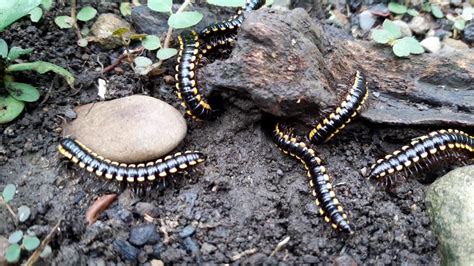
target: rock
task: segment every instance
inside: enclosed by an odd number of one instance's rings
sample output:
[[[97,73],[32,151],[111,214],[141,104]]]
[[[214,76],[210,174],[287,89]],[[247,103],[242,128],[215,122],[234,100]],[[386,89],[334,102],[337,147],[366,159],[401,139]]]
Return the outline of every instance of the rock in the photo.
[[[427,38],[426,38],[422,41],[420,43],[423,48],[428,51],[432,53],[434,53],[438,52],[441,48],[441,43],[439,38],[437,37],[429,37]]]
[[[472,21],[467,25],[466,26],[463,31],[463,36],[464,40],[468,43],[474,43],[474,21]]]
[[[451,47],[452,48],[461,50],[468,49],[469,49],[469,46],[465,43],[459,40],[457,40],[450,38],[445,38],[442,43],[445,46]]]
[[[315,264],[319,263],[320,261],[321,260],[317,257],[312,255],[307,254],[302,257],[304,263]]]
[[[131,228],[129,236],[129,242],[134,245],[137,246],[142,246],[146,244],[155,244],[159,242],[160,238],[160,237],[154,225],[152,224],[140,224],[142,225],[137,225]]]
[[[407,23],[401,20],[396,20],[392,22],[398,26],[399,26],[401,32],[401,36],[403,37],[407,37],[412,36],[412,32],[411,32],[410,28]]]
[[[113,248],[121,257],[123,259],[130,261],[136,261],[139,251],[139,250],[126,241],[124,240],[118,239],[113,242]]]
[[[154,259],[155,260],[151,260],[150,265],[153,266],[164,266],[164,265],[163,261]]]
[[[184,245],[185,249],[195,256],[198,254],[199,254],[199,248],[197,244],[195,242],[191,237],[186,237],[183,242],[184,242]]]
[[[189,225],[185,227],[184,227],[179,234],[179,235],[181,238],[185,238],[190,236],[194,234],[196,230],[194,226],[190,225]]]
[[[417,17],[413,17],[409,24],[408,24],[411,30],[412,31],[417,34],[424,34],[430,28],[429,25],[428,21],[423,17],[421,16],[415,16]]]
[[[112,35],[115,30],[119,28],[126,28],[130,29],[130,33],[135,33],[135,32],[129,23],[118,16],[114,14],[110,13],[106,13],[100,15],[94,23],[91,28],[91,33],[93,37],[88,40],[97,42],[106,48],[112,49],[123,46],[122,42],[119,38]]]
[[[207,255],[215,251],[216,249],[217,251],[217,247],[214,246],[214,245],[206,243],[203,243],[200,250],[202,254]]]
[[[426,194],[426,206],[432,222],[432,227],[439,241],[439,248],[442,260],[442,264],[459,265],[470,265],[474,260],[474,220],[474,165],[455,169],[437,180],[431,185]]]
[[[357,263],[351,256],[347,255],[341,255],[343,256],[335,257],[333,265],[336,266],[355,266],[359,265]]]
[[[374,15],[382,17],[387,17],[391,14],[387,6],[388,5],[382,4],[384,3],[380,3],[375,5],[370,8],[370,12]]]
[[[367,31],[371,29],[375,23],[376,20],[372,14],[373,13],[368,10],[366,10],[359,14],[359,25],[362,30]]]
[[[154,205],[150,203],[144,202],[138,202],[135,206],[135,212],[139,214],[143,217],[143,216],[148,215],[154,218],[156,218],[159,216],[160,212],[159,208]]]
[[[94,151],[108,159],[126,163],[146,162],[167,154],[181,142],[185,136],[187,128],[186,123],[180,112],[170,105],[153,97],[135,95],[115,100],[84,105],[76,108],[78,118],[65,126],[65,134],[73,136]]]
[[[0,236],[0,265],[6,265],[6,260],[4,256],[4,255],[9,245],[8,240],[6,237],[2,236]]]

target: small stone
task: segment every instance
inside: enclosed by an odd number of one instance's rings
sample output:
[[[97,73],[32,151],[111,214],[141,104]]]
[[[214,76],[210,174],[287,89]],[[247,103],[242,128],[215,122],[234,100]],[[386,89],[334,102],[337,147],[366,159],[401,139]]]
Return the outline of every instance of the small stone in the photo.
[[[201,250],[201,253],[206,255],[211,253],[213,252],[218,248],[214,246],[214,245],[206,243],[203,243],[200,250]]]
[[[142,224],[140,225],[134,226],[130,231],[129,238],[129,242],[136,246],[142,246],[146,244],[155,244],[160,241],[160,237],[154,225],[152,224]]]
[[[154,259],[155,260],[151,260],[150,264],[152,265],[150,266],[164,266],[164,265],[163,261]]]
[[[160,212],[159,208],[154,205],[150,203],[144,202],[138,202],[135,206],[135,212],[143,216],[147,215],[153,217],[151,218],[155,218],[159,216]]]
[[[376,20],[370,11],[366,10],[359,14],[359,25],[362,30],[367,31],[371,29],[375,23]]]
[[[113,35],[114,31],[119,28],[125,28],[130,29],[130,33],[134,33],[134,31],[130,24],[117,15],[110,13],[106,13],[100,15],[92,26],[91,29],[91,33],[94,37],[89,40],[97,42],[106,48],[111,49],[123,46],[121,39]]]
[[[357,266],[357,265],[356,261],[350,256],[348,255],[344,255],[336,258],[334,260],[333,266]]]
[[[464,40],[468,43],[474,43],[474,22],[471,21],[468,25],[467,24],[463,31],[463,36]]]
[[[405,22],[401,20],[396,20],[392,22],[398,26],[399,26],[401,33],[401,37],[408,37],[412,36],[412,33],[408,24]]]
[[[302,257],[304,263],[316,264],[321,261],[319,259],[319,258],[315,256],[311,255],[309,255],[307,254]]]
[[[437,236],[439,242],[438,246],[443,264],[462,265],[470,265],[474,260],[474,221],[474,177],[474,166],[468,166],[453,170],[437,180],[431,185],[426,193],[426,198],[425,202],[432,224],[432,228]]]
[[[380,3],[375,5],[370,8],[370,12],[374,15],[382,17],[386,17],[390,16],[390,12],[387,6],[388,5],[382,4],[384,3]]]
[[[185,238],[190,236],[194,234],[196,230],[194,226],[190,225],[189,225],[185,227],[184,227],[180,233],[179,232],[179,236],[182,238]]]
[[[169,153],[182,141],[186,134],[187,128],[186,123],[180,112],[170,105],[153,97],[135,95],[110,101],[84,105],[76,108],[77,118],[65,127],[66,134],[76,138],[95,152],[108,159],[125,163],[147,162]]]
[[[445,38],[442,43],[445,47],[446,46],[453,48],[462,50],[465,49],[469,49],[469,46],[465,43],[459,40],[457,40],[450,38]]]
[[[193,254],[198,254],[199,248],[197,244],[195,242],[191,237],[186,237],[184,240],[184,245],[186,249],[187,250]]]
[[[441,43],[439,38],[437,37],[429,37],[420,42],[421,46],[426,50],[432,53],[434,53],[438,52],[441,48]]]
[[[131,261],[135,261],[137,258],[139,250],[126,241],[124,240],[118,239],[113,242],[113,248],[123,259]]]
[[[4,256],[4,254],[10,244],[8,243],[8,239],[3,236],[0,236],[0,265],[6,265],[6,260]]]
[[[408,24],[411,30],[412,31],[417,34],[424,34],[428,29],[429,31],[429,24],[424,17],[420,16],[415,16],[417,17],[413,17],[409,24]]]
[[[71,119],[71,120],[76,118],[77,116],[76,112],[70,108],[67,108],[64,112],[64,116],[69,119]]]

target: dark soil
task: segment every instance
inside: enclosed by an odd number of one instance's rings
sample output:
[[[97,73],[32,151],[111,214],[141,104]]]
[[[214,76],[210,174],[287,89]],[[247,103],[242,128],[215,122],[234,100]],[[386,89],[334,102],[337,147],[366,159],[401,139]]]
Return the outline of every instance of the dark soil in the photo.
[[[338,196],[358,230],[353,236],[345,237],[332,230],[319,216],[307,187],[304,169],[301,164],[282,154],[272,143],[263,125],[264,117],[250,101],[231,95],[224,95],[226,110],[215,122],[189,122],[190,130],[181,148],[201,150],[210,156],[207,162],[199,171],[168,181],[166,189],[153,191],[148,196],[140,198],[127,190],[120,194],[118,199],[99,219],[94,225],[87,226],[84,218],[87,208],[99,196],[92,187],[102,184],[96,177],[69,170],[58,159],[56,147],[61,136],[61,123],[71,115],[71,110],[78,105],[97,101],[95,83],[100,74],[99,60],[104,65],[109,65],[118,54],[92,45],[85,49],[76,46],[76,36],[72,30],[61,30],[54,25],[55,12],[51,12],[37,25],[24,19],[3,32],[2,37],[11,45],[35,48],[29,60],[45,60],[65,67],[76,75],[77,83],[74,89],[69,88],[63,80],[52,75],[26,74],[20,78],[39,87],[42,97],[37,103],[29,104],[23,115],[11,124],[0,126],[0,189],[9,183],[17,184],[18,192],[11,204],[14,208],[24,205],[31,206],[33,213],[29,221],[16,228],[5,208],[0,208],[0,235],[6,236],[18,229],[26,230],[35,224],[38,236],[43,238],[59,219],[63,219],[60,230],[52,240],[53,256],[45,262],[63,265],[81,264],[145,263],[157,258],[165,262],[203,262],[230,263],[235,255],[249,251],[236,261],[244,263],[331,263],[347,254],[360,264],[439,264],[440,259],[436,252],[437,245],[424,204],[424,191],[427,186],[411,178],[389,193],[375,188],[360,175],[359,170],[372,162],[383,153],[393,150],[411,138],[427,132],[431,129],[388,128],[358,120],[333,141],[317,149],[325,160]],[[179,107],[171,86],[163,83],[162,77],[148,78],[135,75],[126,64],[121,64],[126,74],[109,73],[106,77],[110,83],[107,98],[111,99],[133,94],[147,94]],[[153,223],[159,228],[161,237],[158,243],[134,248],[122,242],[128,240],[130,229],[138,224],[148,223],[136,208],[138,202],[147,202],[157,207]],[[287,245],[270,257],[277,244],[288,236],[290,240]],[[166,74],[173,73],[170,62]]]

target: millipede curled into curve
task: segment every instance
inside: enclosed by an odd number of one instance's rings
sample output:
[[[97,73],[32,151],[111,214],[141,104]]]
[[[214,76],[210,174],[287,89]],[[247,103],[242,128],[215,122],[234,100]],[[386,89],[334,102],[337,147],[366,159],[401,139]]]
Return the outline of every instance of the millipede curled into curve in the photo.
[[[325,221],[331,224],[333,228],[349,234],[353,234],[353,228],[349,223],[347,215],[344,211],[340,202],[337,198],[332,186],[330,176],[327,174],[326,169],[321,163],[321,159],[316,154],[314,150],[310,148],[303,142],[299,141],[296,137],[281,130],[279,123],[277,123],[272,133],[273,139],[279,149],[284,153],[299,160],[303,164],[307,171],[311,192],[316,199],[315,202],[319,208],[319,213],[323,216]]]
[[[390,185],[394,183],[392,179],[399,175],[403,176],[409,174],[416,174],[422,171],[430,168],[437,163],[457,159],[474,158],[474,137],[455,129],[442,130],[434,131],[426,135],[413,139],[409,145],[405,145],[399,150],[397,150],[376,161],[371,167],[367,174],[367,178],[379,181],[386,185]]]
[[[330,140],[344,128],[357,116],[368,97],[368,92],[366,76],[358,70],[354,76],[354,81],[352,87],[337,109],[327,117],[320,120],[320,122],[309,132],[308,137],[313,143],[318,144],[326,142]]]
[[[69,160],[90,172],[100,177],[104,176],[108,180],[115,180],[120,182],[135,183],[152,182],[157,179],[166,177],[166,176],[182,172],[191,167],[193,167],[205,161],[206,157],[203,153],[195,151],[188,151],[167,156],[162,159],[146,163],[132,164],[125,164],[111,161],[95,153],[78,141],[70,137],[66,137],[61,140],[58,146],[59,153],[68,158]]]

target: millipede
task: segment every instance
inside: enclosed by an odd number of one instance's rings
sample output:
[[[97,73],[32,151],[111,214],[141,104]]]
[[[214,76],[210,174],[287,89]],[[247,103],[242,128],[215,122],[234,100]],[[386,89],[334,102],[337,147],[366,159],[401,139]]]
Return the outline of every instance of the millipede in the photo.
[[[108,180],[115,180],[121,182],[126,182],[130,184],[135,183],[153,182],[159,178],[165,178],[166,176],[182,172],[189,168],[204,162],[207,158],[203,153],[196,151],[187,151],[183,153],[179,152],[173,155],[169,155],[161,159],[147,163],[131,164],[118,163],[105,158],[93,152],[83,144],[75,139],[70,137],[66,137],[61,140],[58,146],[58,152],[74,163],[79,165],[80,168],[84,168],[88,171],[100,177],[104,177]]]
[[[368,96],[368,91],[366,77],[361,71],[357,71],[353,78],[354,80],[352,87],[337,109],[327,117],[321,119],[319,123],[309,132],[308,137],[313,143],[318,144],[327,142],[337,134],[358,115]]]
[[[178,36],[179,46],[178,63],[176,66],[176,73],[175,77],[176,81],[176,90],[177,97],[182,101],[181,105],[186,108],[186,114],[195,119],[200,119],[209,120],[215,117],[216,110],[212,108],[203,95],[201,94],[197,83],[196,72],[201,54],[199,49],[200,43],[197,33],[193,31],[184,31]]]
[[[278,122],[272,133],[273,139],[277,146],[283,153],[288,154],[302,162],[307,171],[307,175],[309,179],[309,185],[312,191],[313,196],[316,198],[315,203],[319,208],[319,212],[326,222],[330,223],[333,228],[342,232],[350,234],[354,232],[352,225],[349,223],[347,215],[344,211],[340,202],[337,198],[332,186],[330,176],[326,173],[326,168],[322,165],[321,160],[316,154],[314,150],[308,147],[304,142],[300,141],[293,135],[282,131]]]
[[[265,4],[266,0],[247,0],[245,5],[238,9],[237,13],[231,18],[226,21],[212,24],[206,27],[200,31],[199,36],[202,41],[200,48],[203,54],[214,48],[219,45],[224,45],[233,43],[236,39],[238,31],[242,24],[244,20],[244,12],[247,12],[259,9],[261,7]]]
[[[393,178],[407,175],[408,174],[416,174],[429,169],[438,162],[444,162],[457,159],[461,160],[474,157],[474,137],[455,129],[442,130],[434,131],[426,135],[413,139],[409,145],[405,145],[400,149],[393,152],[378,160],[370,167],[370,171],[366,174],[367,178],[379,181],[386,185],[392,185],[394,182]]]

